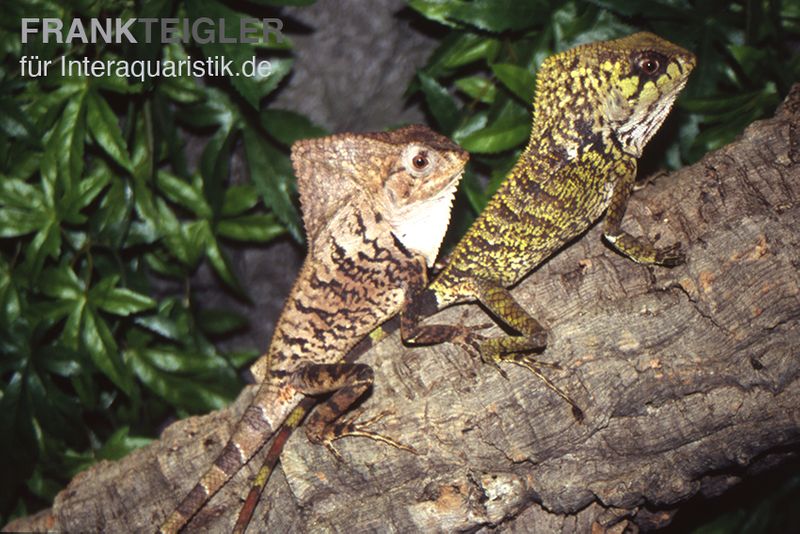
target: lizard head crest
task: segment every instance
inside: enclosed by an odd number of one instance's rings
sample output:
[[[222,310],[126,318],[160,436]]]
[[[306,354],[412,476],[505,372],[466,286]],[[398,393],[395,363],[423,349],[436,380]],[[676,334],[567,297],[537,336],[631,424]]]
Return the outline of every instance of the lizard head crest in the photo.
[[[576,132],[583,140],[594,140],[599,135],[605,140],[610,138],[618,142],[624,152],[639,158],[644,147],[664,121],[676,98],[685,85],[697,61],[692,53],[651,33],[641,32],[619,39],[582,45],[548,58],[543,65],[537,78],[536,114],[544,121],[556,122],[555,114],[560,112],[568,124],[551,124],[550,128]]]
[[[292,159],[297,177],[304,222],[310,242],[334,213],[345,205],[363,203],[380,215],[400,242],[409,250],[423,255],[429,265],[433,264],[448,224],[454,195],[469,154],[447,138],[419,124],[391,131],[359,134],[340,134],[322,138],[298,141],[292,147]]]

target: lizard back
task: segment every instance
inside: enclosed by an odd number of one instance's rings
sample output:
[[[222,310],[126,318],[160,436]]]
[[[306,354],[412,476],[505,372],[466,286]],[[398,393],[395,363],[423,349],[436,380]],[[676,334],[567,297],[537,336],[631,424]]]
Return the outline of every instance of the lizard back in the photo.
[[[636,161],[645,145],[661,124],[694,65],[694,56],[689,52],[652,34],[640,33],[622,39],[579,46],[548,58],[538,72],[532,133],[529,143],[504,182],[451,254],[449,262],[430,286],[439,307],[476,298],[475,280],[492,280],[506,287],[511,286],[560,248],[585,230],[609,208],[615,189],[636,173]]]

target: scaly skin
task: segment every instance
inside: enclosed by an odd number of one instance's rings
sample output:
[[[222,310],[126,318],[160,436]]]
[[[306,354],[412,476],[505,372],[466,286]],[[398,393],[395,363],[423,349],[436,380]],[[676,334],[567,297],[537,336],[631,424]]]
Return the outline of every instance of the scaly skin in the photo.
[[[495,364],[503,360],[526,367],[571,404],[576,418],[583,417],[579,408],[540,372],[542,363],[520,353],[545,347],[547,331],[517,303],[507,289],[606,213],[604,236],[614,247],[636,262],[674,266],[684,261],[678,245],[659,250],[619,229],[635,178],[636,161],[646,143],[659,128],[694,66],[694,55],[654,35],[643,32],[621,39],[584,45],[546,59],[538,74],[532,135],[524,152],[489,204],[451,254],[446,266],[429,288],[417,295],[399,320],[404,340],[422,344],[454,341],[471,348],[477,346],[483,358]],[[523,335],[484,340],[468,327],[436,324],[419,325],[421,320],[446,306],[477,299],[495,315]],[[268,465],[258,479],[262,485],[281,452],[277,439],[270,452]],[[384,325],[382,335],[397,328],[397,323]],[[651,76],[642,68],[655,67]],[[255,502],[248,498],[249,514]],[[369,342],[358,347],[366,351]],[[656,60],[659,65],[642,63]]]
[[[488,205],[454,249],[444,269],[401,318],[404,340],[423,344],[453,341],[478,347],[484,360],[493,362],[506,361],[527,367],[541,376],[532,357],[519,354],[546,346],[546,330],[516,302],[507,289],[594,223],[606,212],[604,235],[608,242],[623,254],[640,263],[673,266],[685,261],[678,244],[661,250],[619,229],[635,179],[638,158],[643,148],[662,123],[696,63],[693,54],[650,33],[638,33],[624,38],[579,46],[546,59],[537,75],[532,135],[522,155]],[[485,340],[464,327],[449,325],[419,325],[421,319],[447,306],[476,299],[508,325],[522,334]]]
[[[308,254],[279,319],[269,349],[250,369],[261,385],[225,447],[201,480],[160,527],[162,532],[177,532],[263,445],[307,395],[333,393],[313,414],[306,429],[311,440],[333,449],[332,442],[347,435],[369,437],[406,450],[414,450],[367,429],[370,422],[341,421],[339,417],[372,385],[373,375],[371,367],[342,361],[345,355],[360,340],[389,317],[399,312],[412,292],[419,292],[426,283],[426,267],[433,262],[446,229],[455,188],[469,156],[447,139],[422,126],[413,126],[387,133],[345,134],[294,143],[292,153],[309,247]],[[290,429],[298,423],[297,414],[289,422]],[[312,403],[301,404],[308,409]]]

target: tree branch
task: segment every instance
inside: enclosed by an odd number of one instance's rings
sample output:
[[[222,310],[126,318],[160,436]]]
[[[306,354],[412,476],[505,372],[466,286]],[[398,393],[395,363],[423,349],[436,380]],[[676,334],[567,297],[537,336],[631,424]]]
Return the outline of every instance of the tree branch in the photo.
[[[752,124],[739,140],[673,175],[661,178],[634,195],[625,218],[625,229],[666,244],[683,241],[688,263],[672,270],[635,265],[604,246],[597,226],[522,282],[513,294],[551,329],[550,343],[541,360],[560,363],[564,370],[544,371],[587,412],[582,424],[571,418],[569,407],[525,369],[507,366],[508,380],[450,345],[410,349],[391,337],[361,359],[376,368],[376,385],[362,418],[392,409],[380,430],[422,451],[419,457],[366,439],[344,439],[336,445],[347,460],[340,466],[324,448],[311,445],[301,432],[292,438],[256,512],[250,531],[366,530],[474,530],[482,526],[503,524],[518,531],[588,531],[594,528],[654,527],[668,523],[679,504],[699,492],[721,493],[747,473],[795,454],[800,442],[800,274],[800,86],[796,86],[773,119]],[[118,462],[102,462],[78,476],[59,494],[52,509],[7,526],[26,530],[43,524],[62,531],[152,531],[191,487],[221,449],[253,391],[246,391],[231,408],[172,424],[158,441]],[[261,459],[259,455],[196,516],[190,527],[229,531]],[[486,314],[475,305],[446,310],[444,320],[486,323]]]

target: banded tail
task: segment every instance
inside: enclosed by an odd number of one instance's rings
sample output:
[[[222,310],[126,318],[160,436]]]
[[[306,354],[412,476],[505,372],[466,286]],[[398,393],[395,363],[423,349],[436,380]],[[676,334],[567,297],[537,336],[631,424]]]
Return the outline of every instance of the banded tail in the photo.
[[[276,434],[262,466],[255,478],[244,504],[241,509],[233,530],[233,534],[243,534],[248,526],[265,487],[278,462],[286,442],[300,425],[307,415],[319,401],[312,397],[305,397],[286,419]]]
[[[261,386],[254,399],[246,409],[233,434],[214,462],[191,491],[180,503],[161,526],[158,531],[165,534],[179,532],[205,503],[266,443],[293,408],[299,404],[301,395],[287,386],[276,391],[275,383],[266,383]]]

